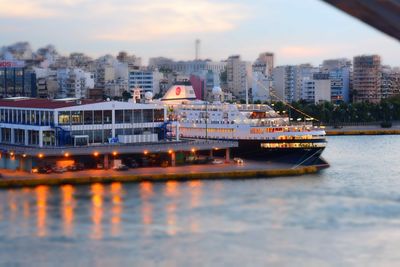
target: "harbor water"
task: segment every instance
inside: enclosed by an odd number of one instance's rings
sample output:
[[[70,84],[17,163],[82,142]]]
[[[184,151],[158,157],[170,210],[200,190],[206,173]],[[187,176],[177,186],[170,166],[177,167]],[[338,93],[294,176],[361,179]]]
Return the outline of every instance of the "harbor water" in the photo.
[[[398,266],[400,259],[400,166],[399,154],[400,136],[342,136],[328,138],[328,146],[323,155],[332,166],[318,174],[295,177],[283,177],[267,179],[247,179],[153,183],[149,182],[124,184],[120,183],[53,187],[41,186],[34,188],[0,190],[0,266]]]

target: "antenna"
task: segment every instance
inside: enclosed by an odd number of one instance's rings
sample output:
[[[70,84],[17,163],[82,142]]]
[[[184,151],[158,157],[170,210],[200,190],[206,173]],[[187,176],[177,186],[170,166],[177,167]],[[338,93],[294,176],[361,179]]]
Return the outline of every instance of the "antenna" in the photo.
[[[200,41],[201,43],[200,39],[196,39],[195,42],[195,60],[199,60],[199,54],[200,50],[199,52],[200,48]]]

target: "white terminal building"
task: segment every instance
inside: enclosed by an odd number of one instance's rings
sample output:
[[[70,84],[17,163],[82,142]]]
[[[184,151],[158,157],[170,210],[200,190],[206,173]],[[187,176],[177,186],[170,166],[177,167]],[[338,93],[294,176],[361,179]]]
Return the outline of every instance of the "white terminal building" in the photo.
[[[110,143],[112,138],[118,138],[119,142],[128,143],[131,137],[132,142],[147,142],[158,141],[157,130],[165,121],[165,111],[163,107],[150,104],[138,104],[131,102],[107,101],[97,102],[89,100],[65,99],[57,100],[18,98],[0,99],[0,142],[19,145],[43,147],[48,146],[52,147],[86,145]]]

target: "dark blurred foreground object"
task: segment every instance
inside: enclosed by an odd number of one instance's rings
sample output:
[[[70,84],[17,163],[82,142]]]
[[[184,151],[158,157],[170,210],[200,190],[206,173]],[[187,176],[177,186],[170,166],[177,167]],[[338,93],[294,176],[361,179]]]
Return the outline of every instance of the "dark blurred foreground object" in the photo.
[[[358,19],[389,35],[399,40],[400,40],[400,0],[322,0],[328,3]]]

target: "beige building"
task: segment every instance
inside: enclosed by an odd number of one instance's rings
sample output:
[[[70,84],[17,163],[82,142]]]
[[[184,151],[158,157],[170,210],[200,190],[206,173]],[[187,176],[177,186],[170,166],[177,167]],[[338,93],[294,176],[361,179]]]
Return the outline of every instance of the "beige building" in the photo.
[[[366,101],[376,103],[380,101],[382,97],[381,92],[381,58],[377,55],[363,55],[361,56],[354,57],[353,62],[353,92],[354,102],[364,102]]]
[[[255,72],[259,72],[263,74],[268,77],[269,77],[272,75],[272,71],[274,67],[274,54],[269,52],[264,52],[263,54],[262,52],[253,64],[253,71]]]
[[[246,99],[246,88],[248,89],[252,83],[252,66],[250,62],[243,61],[239,55],[233,55],[235,56],[230,56],[227,60],[226,68],[227,72],[227,86],[229,91],[239,99]]]

